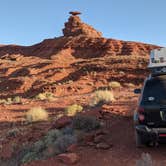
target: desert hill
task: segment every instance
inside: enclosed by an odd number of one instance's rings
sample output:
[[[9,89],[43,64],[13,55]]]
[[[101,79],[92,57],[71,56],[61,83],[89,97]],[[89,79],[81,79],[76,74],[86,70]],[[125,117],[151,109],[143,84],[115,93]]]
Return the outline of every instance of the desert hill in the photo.
[[[113,39],[107,39],[103,37],[101,32],[99,32],[92,27],[82,22],[77,12],[70,12],[71,15],[63,30],[63,36],[51,39],[47,39],[38,44],[30,46],[4,45],[0,45],[0,90],[1,98],[13,95],[19,95],[23,97],[30,97],[42,91],[50,91],[59,96],[68,94],[88,92],[97,87],[102,85],[106,85],[110,80],[116,80],[122,83],[129,82],[138,84],[142,82],[147,72],[145,72],[149,53],[151,49],[159,48],[158,46],[136,42],[131,42]]]

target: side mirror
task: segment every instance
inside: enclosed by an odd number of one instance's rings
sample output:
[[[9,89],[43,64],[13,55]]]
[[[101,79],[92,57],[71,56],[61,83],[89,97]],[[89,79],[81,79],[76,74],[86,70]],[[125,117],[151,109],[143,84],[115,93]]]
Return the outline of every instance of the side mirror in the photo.
[[[134,89],[134,93],[137,94],[141,94],[141,89]]]

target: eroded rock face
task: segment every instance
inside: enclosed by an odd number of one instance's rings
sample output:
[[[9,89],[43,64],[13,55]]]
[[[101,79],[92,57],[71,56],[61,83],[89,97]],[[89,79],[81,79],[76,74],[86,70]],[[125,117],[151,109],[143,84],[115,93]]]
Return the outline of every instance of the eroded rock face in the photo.
[[[65,29],[64,27],[63,32],[64,36],[76,36],[81,35],[95,38],[100,37],[102,37],[102,33],[100,32],[99,32],[92,27],[82,22],[78,15],[78,14],[82,14],[79,12],[70,12],[70,14],[72,14],[69,19],[68,22],[65,23]]]
[[[150,51],[156,48],[161,48],[158,46],[137,42],[130,42],[121,40],[104,38],[100,33],[90,26],[82,22],[79,16],[80,12],[70,12],[71,15],[63,30],[65,36],[45,40],[40,43],[30,46],[4,45],[0,45],[0,88],[1,98],[9,97],[15,94],[20,94],[24,97],[33,97],[39,93],[46,92],[50,92],[54,93],[58,96],[62,96],[75,93],[89,92],[92,87],[80,88],[81,83],[77,85],[75,83],[83,80],[87,77],[90,79],[99,81],[101,79],[103,83],[107,85],[107,81],[114,80],[126,83],[140,84],[144,79],[144,77],[147,72],[146,68]],[[90,72],[100,73],[100,79],[97,76],[89,75]],[[67,84],[71,79],[75,84]],[[125,73],[125,77],[120,74],[121,72]],[[95,61],[96,58],[102,60],[100,61]],[[123,63],[123,69],[121,66]],[[106,80],[105,83],[102,80]]]

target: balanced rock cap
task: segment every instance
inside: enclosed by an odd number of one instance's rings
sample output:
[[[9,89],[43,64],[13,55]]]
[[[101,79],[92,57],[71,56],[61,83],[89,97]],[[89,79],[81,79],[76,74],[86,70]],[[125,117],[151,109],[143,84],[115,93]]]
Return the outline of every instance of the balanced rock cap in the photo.
[[[74,16],[82,14],[81,12],[77,11],[72,11],[68,13],[72,15]]]

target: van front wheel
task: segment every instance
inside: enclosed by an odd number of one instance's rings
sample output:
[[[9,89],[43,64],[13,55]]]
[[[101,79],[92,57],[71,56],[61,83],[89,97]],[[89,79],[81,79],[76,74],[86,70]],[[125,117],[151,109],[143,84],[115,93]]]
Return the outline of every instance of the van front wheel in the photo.
[[[135,137],[136,147],[139,148],[144,147],[144,146],[141,135],[136,131],[135,132]]]

